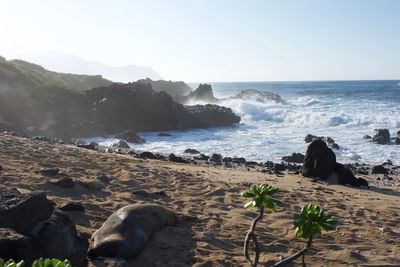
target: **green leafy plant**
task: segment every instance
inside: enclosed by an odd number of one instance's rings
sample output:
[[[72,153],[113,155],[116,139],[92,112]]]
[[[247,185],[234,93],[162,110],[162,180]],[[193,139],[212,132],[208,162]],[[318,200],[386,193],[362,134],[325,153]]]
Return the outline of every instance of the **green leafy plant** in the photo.
[[[323,231],[328,231],[335,230],[338,223],[331,215],[327,213],[320,207],[314,204],[308,204],[302,208],[300,213],[295,214],[293,217],[293,222],[295,229],[295,236],[303,238],[308,240],[305,248],[292,256],[274,265],[274,267],[284,266],[302,256],[302,262],[303,266],[306,266],[305,261],[305,256],[307,252],[311,246],[313,238],[318,235],[322,234]]]
[[[259,259],[260,251],[259,246],[255,232],[257,222],[261,219],[263,215],[265,210],[272,212],[276,210],[276,206],[282,204],[282,202],[272,196],[277,193],[278,189],[272,187],[266,183],[252,186],[248,191],[242,193],[242,197],[251,198],[249,202],[244,205],[244,209],[253,208],[258,208],[259,212],[258,216],[254,219],[250,228],[246,236],[243,249],[245,257],[249,261],[252,266],[257,266]],[[253,240],[255,253],[254,261],[250,258],[249,249],[250,239]]]
[[[72,267],[71,263],[67,260],[62,261],[58,259],[50,259],[46,258],[46,259],[41,258],[39,259],[34,261],[32,265],[32,267]],[[0,257],[0,267],[24,267],[25,265],[24,261],[21,261],[17,263],[15,261],[11,260],[10,260],[6,262],[2,259]]]
[[[41,258],[38,260],[34,261],[34,264],[33,262],[32,267],[72,267],[72,266],[68,260],[60,261],[62,260],[54,259],[45,259]]]
[[[7,262],[0,258],[0,267],[23,267],[25,262],[21,261],[17,263],[16,262],[12,260],[8,260]]]

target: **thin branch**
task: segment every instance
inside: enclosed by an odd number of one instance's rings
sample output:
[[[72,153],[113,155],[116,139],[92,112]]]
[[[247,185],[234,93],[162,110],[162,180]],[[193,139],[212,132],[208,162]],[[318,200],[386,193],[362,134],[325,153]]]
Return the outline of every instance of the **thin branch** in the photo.
[[[253,267],[257,266],[259,259],[260,250],[256,235],[255,235],[254,231],[256,227],[257,222],[262,218],[264,212],[264,208],[262,207],[258,216],[254,219],[249,231],[248,232],[245,239],[244,246],[244,254],[246,258],[250,263]],[[250,237],[253,241],[255,246],[254,248],[255,252],[254,263],[251,259],[249,255],[249,247]]]
[[[312,240],[312,236],[311,236],[308,241],[306,247],[301,250],[295,254],[279,262],[272,266],[273,267],[281,267],[286,265],[292,262],[302,256],[303,258],[302,257],[303,267],[305,264],[305,258],[304,258],[308,250],[311,246]]]

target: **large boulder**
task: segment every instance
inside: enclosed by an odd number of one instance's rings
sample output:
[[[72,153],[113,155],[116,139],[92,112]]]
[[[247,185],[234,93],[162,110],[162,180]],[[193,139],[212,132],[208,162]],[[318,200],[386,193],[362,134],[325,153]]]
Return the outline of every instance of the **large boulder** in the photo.
[[[388,129],[375,129],[374,136],[372,138],[372,142],[379,144],[386,144],[390,142],[390,134]]]
[[[127,130],[115,136],[115,138],[123,140],[127,142],[136,143],[145,143],[146,141],[146,140],[140,137],[135,131],[131,130]]]
[[[0,215],[0,254],[2,258],[11,258],[18,261],[23,260],[29,265],[36,259],[41,257],[67,259],[75,266],[85,266],[88,244],[87,240],[78,236],[75,226],[68,216],[53,206],[44,193],[21,194],[16,190],[0,190],[0,196],[1,200]]]
[[[22,194],[15,189],[7,190],[2,189],[0,192],[0,227],[13,229],[19,233],[24,234],[29,234],[33,227],[41,221],[44,220],[50,216],[53,210],[53,206],[48,201],[44,192],[40,192],[29,194]]]
[[[308,147],[305,157],[303,165],[301,171],[302,175],[308,177],[318,177],[321,179],[325,180],[334,172],[336,164],[336,158],[335,154],[327,145],[323,140],[314,140]]]

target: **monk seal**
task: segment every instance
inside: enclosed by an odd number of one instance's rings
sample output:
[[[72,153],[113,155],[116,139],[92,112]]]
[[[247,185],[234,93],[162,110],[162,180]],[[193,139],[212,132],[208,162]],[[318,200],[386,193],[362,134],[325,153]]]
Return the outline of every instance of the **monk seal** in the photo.
[[[94,247],[88,251],[89,258],[104,257],[129,259],[133,258],[141,252],[152,234],[166,226],[172,226],[183,220],[191,219],[193,217],[178,214],[166,208],[156,204],[136,204],[126,206],[113,213],[93,235],[94,243]]]

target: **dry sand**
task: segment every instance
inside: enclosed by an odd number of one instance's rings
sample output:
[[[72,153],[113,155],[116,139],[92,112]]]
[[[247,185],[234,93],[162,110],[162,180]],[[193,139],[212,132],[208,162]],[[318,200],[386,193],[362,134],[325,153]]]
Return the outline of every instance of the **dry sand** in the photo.
[[[8,136],[0,135],[0,164],[4,169],[0,174],[1,187],[10,188],[14,187],[22,191],[45,190],[50,198],[59,206],[71,200],[81,202],[85,208],[85,212],[66,212],[76,224],[79,232],[89,237],[106,219],[113,212],[126,205],[141,202],[151,202],[161,204],[179,212],[197,216],[196,220],[183,223],[173,227],[167,227],[153,235],[145,249],[134,261],[97,260],[90,262],[91,266],[248,266],[242,254],[243,238],[257,212],[242,209],[246,200],[239,195],[252,184],[266,182],[280,189],[279,197],[286,204],[276,212],[265,215],[257,228],[258,239],[262,246],[261,263],[269,265],[301,249],[304,245],[304,241],[293,237],[292,214],[299,211],[304,204],[312,202],[322,206],[341,222],[337,230],[315,238],[311,252],[307,259],[309,266],[400,266],[400,187],[360,189],[317,182],[295,175],[267,175],[260,172],[179,164],[161,161],[141,160],[122,155],[101,153],[74,147]],[[58,167],[61,173],[74,179],[77,184],[74,188],[61,188],[50,183],[51,179],[40,174],[39,169]],[[95,180],[98,175],[107,175],[111,182],[105,186]]]

